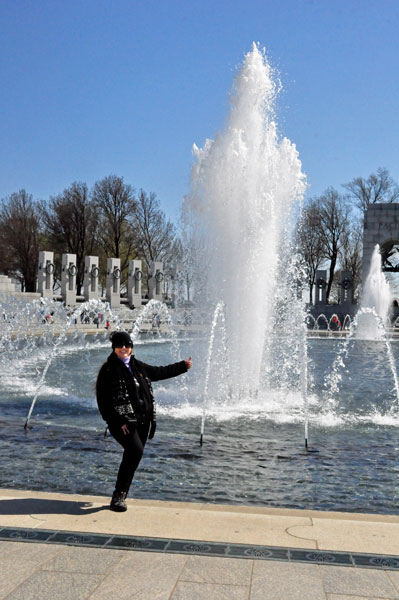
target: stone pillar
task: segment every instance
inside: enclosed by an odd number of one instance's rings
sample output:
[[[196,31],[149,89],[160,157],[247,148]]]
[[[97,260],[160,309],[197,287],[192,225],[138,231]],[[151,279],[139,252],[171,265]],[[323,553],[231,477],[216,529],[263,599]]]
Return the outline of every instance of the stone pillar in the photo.
[[[340,303],[342,311],[345,314],[351,312],[351,306],[353,302],[353,287],[352,272],[344,270],[341,273],[341,280],[340,287],[341,285],[340,298]]]
[[[77,272],[76,259],[76,254],[71,254],[62,254],[61,284],[61,293],[62,299],[66,306],[76,305],[76,276]]]
[[[99,258],[95,256],[86,256],[85,259],[84,282],[84,297],[86,301],[93,299],[98,299],[99,295],[99,288],[98,284],[99,280]]]
[[[120,282],[121,274],[120,263],[120,259],[116,258],[108,258],[107,261],[106,293],[106,298],[109,303],[111,307],[120,307]]]
[[[183,297],[183,292],[182,288],[184,283],[184,267],[183,263],[175,263],[175,265],[170,268],[170,293],[171,307],[175,308],[177,301]]]
[[[39,292],[42,297],[46,297],[53,298],[53,284],[54,262],[54,253],[46,251],[40,251],[39,254],[38,277],[37,291]]]
[[[315,305],[326,305],[326,299],[327,277],[327,270],[317,270],[316,272],[314,302]]]
[[[128,275],[127,285],[128,299],[129,306],[132,308],[133,306],[136,308],[141,307],[142,303],[142,294],[141,290],[142,286],[142,260],[129,260]]]
[[[157,261],[152,261],[150,264],[150,274],[148,286],[149,288],[149,299],[153,299],[162,302],[163,300],[163,292],[162,294],[164,276],[163,271],[163,262]]]
[[[15,283],[13,283],[11,278],[6,275],[0,275],[0,294],[3,293],[11,293],[16,291],[15,288]]]
[[[176,292],[177,286],[178,268],[179,268],[177,264],[175,264],[172,268],[171,266],[170,275],[170,283],[171,281],[170,290],[170,297],[171,307],[174,308],[176,303]]]

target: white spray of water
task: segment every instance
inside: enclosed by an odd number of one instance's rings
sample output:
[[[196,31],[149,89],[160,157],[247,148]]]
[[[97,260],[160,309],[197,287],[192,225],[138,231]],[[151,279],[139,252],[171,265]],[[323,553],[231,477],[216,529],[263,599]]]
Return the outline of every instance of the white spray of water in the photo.
[[[389,325],[389,311],[392,304],[392,295],[389,284],[384,275],[382,268],[380,249],[376,244],[371,260],[369,272],[365,282],[361,303],[361,309],[371,309],[359,315],[356,335],[356,339],[383,340],[385,333],[384,329]],[[374,315],[378,316],[377,320]]]
[[[254,44],[236,78],[231,95],[231,110],[226,129],[217,135],[214,141],[207,140],[203,148],[194,147],[196,162],[192,170],[192,194],[185,199],[183,210],[185,223],[191,223],[197,242],[197,288],[199,292],[198,302],[204,304],[209,300],[214,306],[221,301],[225,307],[228,348],[223,367],[228,372],[228,379],[233,389],[243,385],[243,373],[250,389],[257,390],[260,386],[266,344],[273,332],[273,311],[275,307],[280,267],[292,262],[292,251],[287,240],[292,232],[293,214],[298,209],[298,201],[305,189],[305,180],[295,146],[286,138],[280,139],[274,117],[274,102],[280,87],[264,54]]]
[[[45,343],[51,347],[50,351],[36,388],[25,423],[25,428],[29,427],[29,422],[38,397],[43,388],[48,370],[58,354],[70,331],[75,329],[75,333],[83,338],[76,327],[81,318],[98,318],[98,313],[110,315],[111,311],[109,305],[104,303],[100,300],[90,300],[76,307],[72,310],[51,299],[43,299],[30,303],[25,303],[22,312],[13,310],[13,303],[1,304],[4,321],[0,339],[3,349],[2,359],[7,359],[7,354],[4,350],[13,343],[16,348],[21,348],[21,357],[41,343]],[[50,317],[51,325],[48,325],[46,317]],[[112,320],[119,324],[119,319],[113,317]]]
[[[348,358],[351,343],[353,339],[369,339],[379,342],[383,342],[388,362],[392,375],[396,400],[395,404],[392,404],[389,415],[398,415],[399,403],[399,378],[396,363],[391,344],[383,319],[377,314],[375,309],[370,307],[362,307],[357,314],[350,326],[349,333],[335,359],[330,372],[325,379],[325,385],[326,395],[324,409],[324,414],[335,414],[337,410],[341,385]],[[364,338],[364,334],[372,335],[375,337]],[[359,330],[363,331],[359,336]]]
[[[222,343],[224,354],[226,351],[225,326],[224,307],[223,303],[219,302],[216,307],[213,318],[211,329],[209,342],[205,376],[204,393],[203,410],[201,422],[201,445],[202,443],[206,414],[207,405],[209,400],[208,396],[209,390],[209,382],[212,363],[214,356],[214,344],[216,328],[220,318],[222,331]]]

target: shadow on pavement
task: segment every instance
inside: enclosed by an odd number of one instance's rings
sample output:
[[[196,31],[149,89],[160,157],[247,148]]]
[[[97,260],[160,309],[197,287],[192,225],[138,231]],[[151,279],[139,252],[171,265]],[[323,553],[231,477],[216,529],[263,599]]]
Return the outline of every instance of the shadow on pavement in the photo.
[[[15,515],[48,514],[83,515],[90,514],[105,510],[109,510],[109,505],[98,506],[94,506],[90,503],[69,501],[31,498],[25,498],[21,499],[10,499],[0,500],[0,515]]]

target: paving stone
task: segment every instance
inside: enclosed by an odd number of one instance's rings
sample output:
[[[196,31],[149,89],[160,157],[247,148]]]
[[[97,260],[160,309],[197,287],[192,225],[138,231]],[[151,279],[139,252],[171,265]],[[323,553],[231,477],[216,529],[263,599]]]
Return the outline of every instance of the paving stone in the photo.
[[[132,551],[124,554],[121,560],[90,597],[90,600],[109,600],[116,597],[120,600],[168,600],[174,588],[187,559],[186,555],[172,554],[162,554],[154,552],[146,552]]]
[[[187,582],[179,581],[170,599],[171,600],[248,600],[249,587],[247,586],[224,585],[216,584]]]
[[[58,547],[54,547],[43,544],[16,542],[0,542],[0,597],[3,598],[32,575],[51,559],[56,556],[59,551]]]
[[[18,556],[18,561],[28,560],[37,562],[37,564],[42,564],[56,556],[62,549],[62,546],[52,546],[47,544],[37,543],[14,542],[0,541],[0,557],[4,557],[16,555]]]
[[[383,600],[385,599],[368,596],[366,597],[364,596],[360,596],[356,595],[356,596],[351,595],[349,596],[347,595],[327,594],[327,600]]]
[[[40,571],[33,574],[7,596],[7,600],[85,600],[100,582],[103,576],[91,574],[48,572]]]
[[[318,565],[313,565],[272,561],[254,561],[254,566],[251,591],[250,600],[326,600],[326,595],[324,591]]]
[[[395,589],[399,591],[399,572],[395,571],[386,571],[386,573],[389,579],[393,584],[395,588]]]
[[[3,598],[28,578],[39,568],[36,563],[26,560],[20,563],[19,560],[16,560],[16,555],[8,556],[1,555],[0,560],[0,589],[1,593],[0,597]]]
[[[249,586],[252,571],[253,561],[244,559],[237,559],[213,557],[201,556],[189,556],[186,563],[179,580],[182,581],[188,581],[200,583],[211,583],[237,585],[245,585]]]
[[[320,572],[322,578],[325,591],[331,594],[354,595],[370,597],[395,599],[399,598],[399,594],[392,582],[383,570],[369,569],[350,568],[330,566],[319,566]]]
[[[105,550],[96,548],[78,547],[71,547],[63,547],[54,559],[47,562],[43,569],[47,571],[57,571],[83,573],[91,573],[106,574],[121,560],[125,553],[118,550]]]

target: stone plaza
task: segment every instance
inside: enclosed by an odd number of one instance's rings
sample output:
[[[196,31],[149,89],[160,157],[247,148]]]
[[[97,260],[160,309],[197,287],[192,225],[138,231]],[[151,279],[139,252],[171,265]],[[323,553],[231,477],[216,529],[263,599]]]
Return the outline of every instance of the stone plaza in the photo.
[[[115,514],[108,510],[108,498],[3,489],[0,493],[0,600],[103,600],[116,597],[120,600],[345,600],[399,599],[399,517],[265,508],[140,500],[128,500],[128,513]]]

